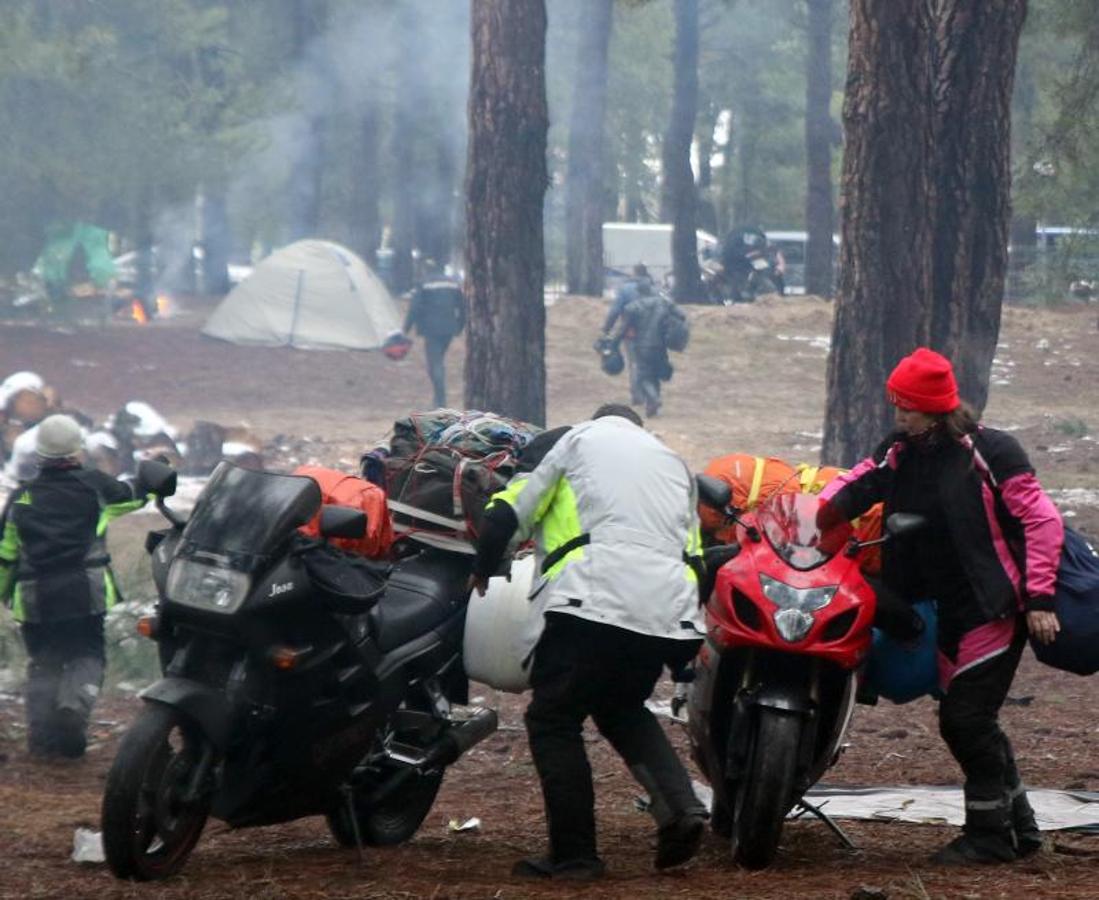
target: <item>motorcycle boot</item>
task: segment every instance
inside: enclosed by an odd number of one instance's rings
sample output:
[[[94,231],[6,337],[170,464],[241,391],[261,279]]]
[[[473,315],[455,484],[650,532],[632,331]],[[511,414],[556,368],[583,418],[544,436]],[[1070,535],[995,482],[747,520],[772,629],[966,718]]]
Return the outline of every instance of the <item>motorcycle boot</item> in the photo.
[[[705,828],[705,819],[700,815],[690,813],[680,817],[671,823],[659,829],[656,855],[654,863],[656,869],[661,870],[686,863],[695,856],[700,848]]]
[[[548,879],[578,881],[590,881],[600,879],[605,873],[605,864],[599,858],[587,859],[574,859],[557,862],[548,857],[526,858],[521,860],[513,866],[511,874],[515,877],[531,879]]]
[[[966,819],[963,834],[946,845],[933,855],[932,862],[945,865],[997,864],[1011,862],[1017,858],[1011,815],[1011,800],[1005,790],[996,797],[979,797],[967,786],[965,791]]]
[[[654,747],[653,761],[656,771],[647,764],[637,763],[630,766],[630,771],[641,786],[648,790],[651,800],[650,811],[658,827],[656,855],[654,861],[655,868],[664,869],[686,863],[695,856],[700,848],[705,828],[705,809],[698,801],[688,778],[677,759],[669,761],[661,758],[661,754]],[[668,752],[674,754],[669,745]]]
[[[1022,858],[1034,855],[1042,849],[1043,843],[1040,831],[1038,827],[1034,811],[1030,804],[1015,762],[1013,751],[1008,744],[1007,751],[1006,785],[1011,802],[1011,819],[1015,835],[1017,856]]]
[[[1011,792],[1012,802],[1011,816],[1016,840],[1016,851],[1019,858],[1029,857],[1039,852],[1043,847],[1043,842],[1033,809],[1020,782]]]

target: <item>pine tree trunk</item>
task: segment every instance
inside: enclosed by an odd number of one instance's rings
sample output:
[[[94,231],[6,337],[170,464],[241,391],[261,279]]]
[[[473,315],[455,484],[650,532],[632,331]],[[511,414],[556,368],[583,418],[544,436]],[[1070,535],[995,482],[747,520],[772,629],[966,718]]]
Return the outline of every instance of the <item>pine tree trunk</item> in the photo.
[[[576,294],[601,295],[603,287],[603,255],[602,228],[604,205],[604,158],[608,55],[613,18],[613,0],[586,0],[580,19],[581,36],[578,47],[577,70],[570,124],[566,190],[566,267],[568,292]]]
[[[316,237],[319,231],[322,175],[325,151],[324,133],[325,125],[322,115],[307,102],[301,113],[293,142],[295,154],[291,162],[289,190],[289,232],[291,240]],[[292,57],[298,65],[310,65],[309,48],[313,41],[322,33],[326,7],[322,0],[292,0]],[[320,78],[320,73],[313,67],[308,70],[311,77]]]
[[[652,220],[645,203],[642,188],[644,160],[646,149],[645,136],[639,128],[623,135],[623,143],[626,149],[621,162],[623,174],[623,195],[622,202],[624,209],[624,221],[643,223]]]
[[[807,193],[806,216],[808,237],[805,254],[805,288],[807,293],[828,297],[832,296],[834,214],[832,194],[831,155],[832,124],[830,110],[832,69],[831,52],[831,36],[834,0],[808,0],[808,32],[806,126]]]
[[[232,234],[228,218],[226,188],[222,186],[214,186],[209,189],[205,197],[202,209],[203,217],[203,236],[204,254],[202,263],[203,281],[203,288],[206,294],[220,296],[227,294],[231,288],[228,272],[229,259],[232,249]]]
[[[931,179],[933,218],[932,346],[953,360],[961,394],[979,411],[984,408],[988,395],[990,373],[999,333],[1006,270],[1010,215],[1011,100],[1018,43],[1026,13],[1026,0],[1003,0],[994,4],[975,0],[936,0],[932,48],[936,62],[931,140],[934,157]]]
[[[379,204],[381,189],[379,161],[379,134],[381,127],[381,118],[379,108],[375,102],[369,100],[359,119],[359,149],[356,165],[357,174],[353,184],[355,198],[350,218],[351,247],[372,267],[376,262],[376,253],[381,241],[382,230]]]
[[[761,131],[765,126],[759,108],[759,95],[761,89],[753,78],[740,97],[736,115],[737,137],[738,182],[733,205],[733,222],[745,225],[759,225],[759,205],[756,188],[756,166],[760,159],[759,142]]]
[[[423,77],[416,64],[421,60],[416,33],[416,12],[409,3],[399,7],[395,28],[397,86],[393,127],[389,151],[392,165],[391,194],[392,201],[391,246],[393,251],[392,288],[396,293],[406,292],[414,286],[413,253],[416,227],[415,196],[421,181],[417,166],[416,143],[416,116],[422,114],[423,95],[419,87]]]
[[[839,280],[827,379],[828,387],[822,461],[848,466],[871,451],[887,432],[891,419],[884,392],[885,377],[901,356],[929,338],[930,246],[927,148],[920,139],[927,116],[927,79],[925,22],[919,12],[925,0],[852,0],[847,83],[844,106],[845,146],[842,180],[842,231]]]
[[[663,169],[667,212],[673,221],[672,258],[675,278],[674,295],[678,302],[688,302],[698,299],[702,294],[697,251],[697,194],[691,164],[691,147],[698,104],[699,0],[675,0],[676,37],[674,65],[674,90],[670,122],[663,149]]]
[[[473,53],[469,105],[469,150],[466,187],[468,332],[465,370],[467,407],[496,411],[542,425],[545,421],[545,341],[543,203],[548,177],[545,157],[548,123],[545,83],[546,10],[543,0],[472,0],[471,27]]]
[[[1010,98],[1019,36],[1026,11],[1026,0],[1005,0],[994,5],[975,0],[852,0],[847,94],[844,109],[846,138],[841,272],[828,375],[828,396],[822,459],[848,465],[875,446],[892,419],[882,388],[892,366],[918,345],[929,345],[953,359],[962,395],[980,409],[987,398],[988,380],[999,329],[1010,209]]]

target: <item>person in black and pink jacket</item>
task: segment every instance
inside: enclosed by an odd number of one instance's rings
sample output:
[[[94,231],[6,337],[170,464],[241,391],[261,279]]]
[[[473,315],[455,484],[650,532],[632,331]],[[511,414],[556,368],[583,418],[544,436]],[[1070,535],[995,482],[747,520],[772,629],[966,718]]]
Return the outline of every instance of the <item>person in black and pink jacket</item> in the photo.
[[[1040,835],[1014,761],[1011,744],[997,721],[1022,653],[1028,631],[1044,644],[1054,639],[1060,627],[1053,609],[1053,593],[1064,533],[1060,514],[1041,487],[1024,450],[1011,434],[978,425],[971,409],[961,402],[950,360],[931,350],[921,347],[900,362],[887,381],[887,395],[896,408],[896,430],[872,455],[823,490],[824,514],[851,519],[884,500],[886,516],[898,512],[922,514],[929,520],[927,527],[883,546],[883,576],[887,584],[911,602],[931,598],[937,601],[939,621],[940,733],[965,774],[966,819],[963,834],[936,853],[935,861],[946,864],[1008,862],[1041,849]]]

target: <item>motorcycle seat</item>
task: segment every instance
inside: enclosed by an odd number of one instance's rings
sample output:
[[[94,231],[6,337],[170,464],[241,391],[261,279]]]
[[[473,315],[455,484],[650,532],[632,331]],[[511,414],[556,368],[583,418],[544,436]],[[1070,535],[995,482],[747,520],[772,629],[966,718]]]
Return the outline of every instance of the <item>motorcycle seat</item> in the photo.
[[[449,553],[424,553],[401,564],[391,575],[382,599],[369,613],[372,632],[379,650],[385,653],[424,635],[451,617],[466,599],[465,583],[469,572],[469,559],[456,559]]]

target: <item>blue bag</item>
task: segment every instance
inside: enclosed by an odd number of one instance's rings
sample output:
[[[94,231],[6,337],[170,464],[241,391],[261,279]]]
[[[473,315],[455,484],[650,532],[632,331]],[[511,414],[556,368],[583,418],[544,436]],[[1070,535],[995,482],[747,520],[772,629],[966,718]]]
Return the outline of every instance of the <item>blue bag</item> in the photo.
[[[1030,641],[1036,657],[1043,663],[1055,668],[1081,675],[1090,675],[1099,671],[1099,555],[1079,533],[1066,526],[1064,530],[1064,543],[1055,586],[1055,609],[1061,629],[1052,644],[1041,644],[1031,637]]]
[[[927,695],[940,696],[939,686],[937,636],[937,614],[934,601],[924,600],[912,605],[913,609],[925,623],[922,635],[913,642],[901,642],[888,636],[879,628],[873,629],[872,643],[865,675],[865,685],[880,696],[900,705]]]

